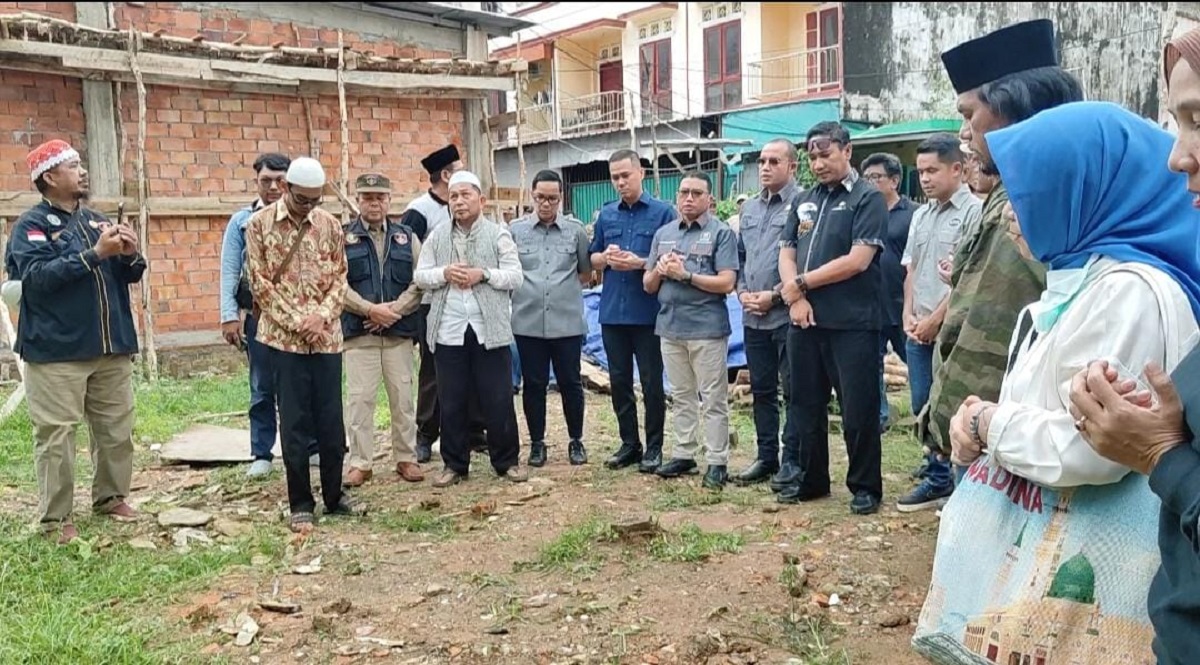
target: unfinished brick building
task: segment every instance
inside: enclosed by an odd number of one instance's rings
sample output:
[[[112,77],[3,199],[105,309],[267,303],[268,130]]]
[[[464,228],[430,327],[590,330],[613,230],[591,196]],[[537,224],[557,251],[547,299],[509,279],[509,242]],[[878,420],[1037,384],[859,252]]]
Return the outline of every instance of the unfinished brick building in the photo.
[[[468,165],[487,181],[490,146],[480,128],[486,96],[512,90],[520,63],[487,63],[487,37],[529,25],[520,19],[426,3],[158,3],[148,2],[0,3],[0,218],[11,221],[38,199],[23,166],[26,152],[51,137],[67,139],[81,151],[91,174],[93,207],[112,215],[121,199],[131,223],[138,218],[140,185],[146,189],[150,300],[158,347],[218,343],[219,256],[222,233],[231,214],[254,199],[251,162],[264,151],[319,157],[335,184],[369,169],[388,174],[397,189],[392,199],[395,213],[429,185],[418,161],[425,154],[452,141],[462,147]],[[133,58],[144,82],[145,142],[139,146],[140,107]],[[339,215],[341,203],[328,199],[325,208]],[[138,159],[144,159],[144,180],[139,179]]]

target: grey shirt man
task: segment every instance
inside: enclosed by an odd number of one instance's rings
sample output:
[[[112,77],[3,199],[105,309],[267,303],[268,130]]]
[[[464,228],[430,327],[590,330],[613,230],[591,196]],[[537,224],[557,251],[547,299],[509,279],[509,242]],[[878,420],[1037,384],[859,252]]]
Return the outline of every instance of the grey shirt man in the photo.
[[[950,287],[942,282],[937,273],[938,260],[951,256],[967,229],[978,227],[982,213],[982,203],[964,183],[946,203],[931,201],[923,205],[914,213],[910,227],[909,237],[901,263],[913,271],[912,294],[912,313],[918,320],[927,317],[935,311],[949,292]]]
[[[777,193],[773,194],[767,189],[745,201],[740,214],[740,230],[738,234],[738,251],[741,262],[737,286],[737,293],[773,291],[780,285],[778,265],[779,254],[778,247],[789,212],[799,191],[797,184],[793,180]],[[779,298],[776,305],[764,315],[747,312],[743,312],[743,323],[746,328],[762,330],[774,330],[790,322],[786,305]]]
[[[684,268],[693,274],[714,276],[725,270],[738,270],[737,237],[729,227],[707,212],[699,221],[690,224],[682,220],[666,224],[659,228],[654,237],[646,265],[654,266],[660,257],[675,252],[684,258]],[[664,280],[658,293],[660,307],[656,322],[656,335],[671,340],[698,340],[724,338],[730,335],[731,331],[725,295],[709,293],[689,284],[673,280]]]
[[[542,224],[535,214],[520,218],[511,224],[510,231],[516,243],[525,278],[523,283],[513,296],[512,326],[514,335],[546,339],[552,339],[584,335],[586,331],[583,302],[583,290],[579,275],[591,271],[588,237],[583,224],[572,217],[560,215],[550,224]]]

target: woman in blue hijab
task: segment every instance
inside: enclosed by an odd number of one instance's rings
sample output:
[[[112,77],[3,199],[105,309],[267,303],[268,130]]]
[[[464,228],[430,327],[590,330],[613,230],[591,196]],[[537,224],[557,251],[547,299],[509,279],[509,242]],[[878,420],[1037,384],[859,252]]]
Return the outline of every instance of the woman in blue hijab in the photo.
[[[1069,408],[1072,379],[1092,361],[1103,358],[1127,380],[1150,361],[1173,369],[1200,337],[1195,315],[1200,309],[1200,250],[1194,210],[1182,177],[1163,168],[1174,142],[1167,132],[1114,104],[1082,101],[1057,107],[985,136],[1015,214],[1017,230],[1030,255],[1047,265],[1047,286],[1040,299],[1023,309],[1010,344],[1008,369],[996,404],[969,397],[950,424],[954,462],[971,467],[943,511],[930,594],[917,633],[943,637],[945,649],[986,658],[995,654],[1047,664],[1086,662],[1098,665],[1150,662],[1153,635],[1145,595],[1160,561],[1156,543],[1158,503],[1144,476],[1097,454],[1084,438]],[[976,297],[986,307],[987,289],[1004,289],[1004,284],[987,284]],[[978,662],[966,655],[941,662]]]

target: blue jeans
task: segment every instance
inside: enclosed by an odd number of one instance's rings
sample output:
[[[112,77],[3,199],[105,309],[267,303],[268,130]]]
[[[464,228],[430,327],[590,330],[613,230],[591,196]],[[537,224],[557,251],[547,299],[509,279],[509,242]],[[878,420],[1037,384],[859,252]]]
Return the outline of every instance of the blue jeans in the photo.
[[[907,340],[906,346],[908,374],[912,403],[913,414],[919,414],[927,403],[933,379],[933,357],[935,344],[922,344]],[[936,453],[926,454],[927,468],[926,482],[938,488],[948,488],[954,485],[950,462],[946,460],[939,460]]]
[[[907,363],[907,355],[906,350],[907,338],[901,326],[886,325],[881,329],[880,340],[880,357],[881,361],[880,384],[881,401],[880,408],[880,421],[881,427],[885,426],[890,418],[890,411],[883,371],[883,360],[887,355],[889,341],[893,350],[903,362]]]
[[[249,366],[250,406],[249,410],[251,454],[255,460],[261,459],[269,461],[273,459],[272,449],[277,435],[277,396],[270,361],[270,348],[256,340],[258,320],[247,312],[244,323],[244,328]],[[309,444],[310,455],[319,453],[315,437]]]

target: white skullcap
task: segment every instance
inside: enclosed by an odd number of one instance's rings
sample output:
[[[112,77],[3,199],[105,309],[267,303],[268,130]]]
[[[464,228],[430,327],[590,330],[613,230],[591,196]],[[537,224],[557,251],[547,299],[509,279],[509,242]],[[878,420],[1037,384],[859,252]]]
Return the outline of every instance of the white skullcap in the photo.
[[[481,182],[477,176],[469,171],[465,170],[461,170],[454,173],[447,186],[452,187],[457,184],[468,184],[472,185],[478,190],[482,192],[482,187]]]
[[[286,179],[288,183],[301,187],[314,188],[323,188],[326,182],[326,177],[322,166],[319,161],[310,157],[298,157],[291,162],[286,174]]]

